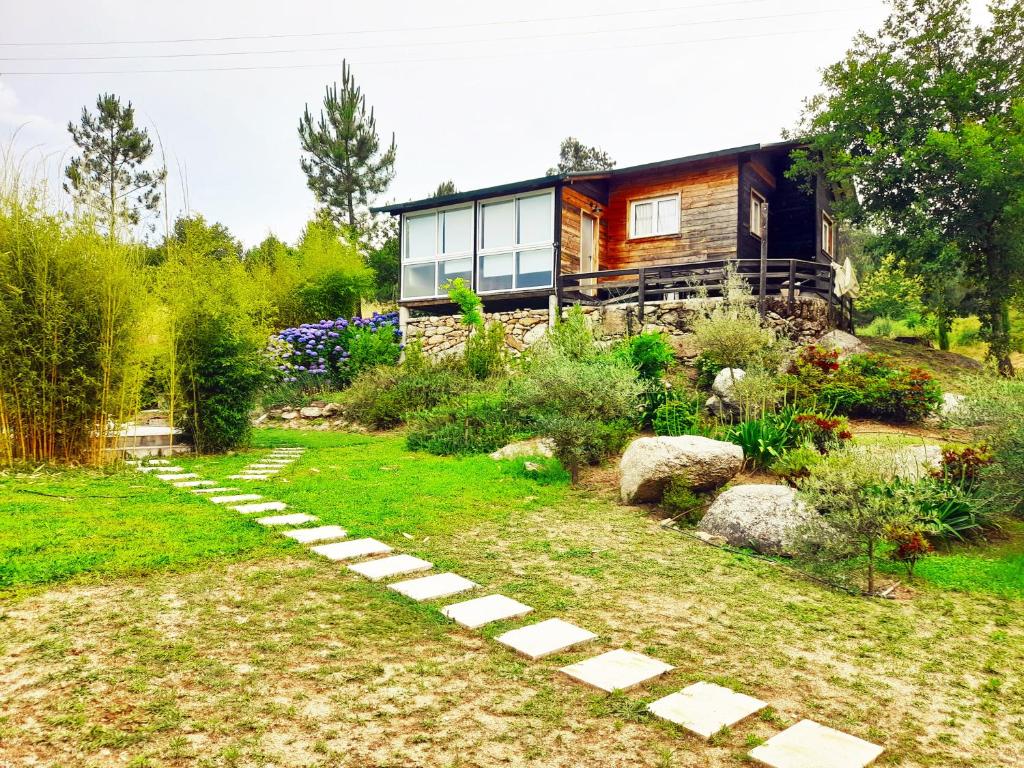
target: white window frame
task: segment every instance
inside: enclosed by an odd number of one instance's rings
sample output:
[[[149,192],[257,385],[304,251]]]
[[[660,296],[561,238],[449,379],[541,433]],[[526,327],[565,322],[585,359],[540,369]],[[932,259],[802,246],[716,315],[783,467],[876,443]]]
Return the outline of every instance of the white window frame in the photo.
[[[762,229],[762,215],[763,208],[767,203],[766,197],[757,191],[752,189],[750,199],[750,220],[749,222],[750,234],[760,239],[765,235]]]
[[[835,253],[835,239],[836,233],[835,220],[826,212],[822,210],[821,219],[821,249],[823,253],[834,259]]]
[[[440,227],[441,214],[451,211],[462,210],[470,211],[471,229],[475,214],[474,202],[457,204],[403,214],[402,223],[401,299],[411,301],[425,299],[440,298],[446,294],[436,293],[430,295],[406,296],[405,269],[406,265],[419,265],[432,263],[434,267],[433,284],[437,292],[440,265],[449,261],[469,258],[471,262],[470,272],[472,276],[472,251],[473,233],[470,233],[468,249],[456,252],[443,252],[441,244],[442,233]],[[409,258],[408,219],[426,218],[432,215],[434,222],[434,253],[431,257]]]
[[[554,284],[554,230],[555,196],[553,189],[548,188],[542,190],[485,199],[477,201],[477,241],[476,272],[478,276],[477,294],[483,295],[513,291],[542,290],[552,288]],[[542,196],[547,196],[549,200],[549,219],[551,230],[546,241],[523,243],[515,242],[510,245],[486,248],[482,245],[484,241],[484,205],[513,201],[513,238],[518,241],[519,223],[519,209],[518,200]],[[553,258],[550,267],[551,281],[543,286],[518,287],[518,259],[520,253],[550,249]],[[504,253],[512,253],[512,287],[487,290],[480,288],[483,276],[482,265],[485,256]]]
[[[671,237],[679,234],[681,230],[682,217],[681,204],[681,196],[679,192],[674,193],[630,200],[628,207],[628,239],[643,239],[657,237]],[[654,220],[655,228],[650,234],[637,235],[634,230],[635,224],[635,206],[641,204],[652,203],[655,217],[657,216],[658,204],[667,200],[671,200],[675,202],[677,212],[675,229],[670,231],[659,231],[656,226],[658,222]]]

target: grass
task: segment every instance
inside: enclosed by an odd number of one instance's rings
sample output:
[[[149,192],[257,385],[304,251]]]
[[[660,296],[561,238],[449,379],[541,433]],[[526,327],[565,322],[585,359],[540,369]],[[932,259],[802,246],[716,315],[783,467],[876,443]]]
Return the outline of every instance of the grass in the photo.
[[[601,485],[577,490],[555,481],[540,483],[484,458],[441,458],[405,452],[400,435],[372,437],[286,430],[258,432],[260,445],[299,443],[311,449],[277,479],[251,487],[358,535],[367,533],[531,605],[536,619],[559,616],[599,633],[593,647],[534,663],[512,655],[488,639],[517,621],[469,633],[450,626],[432,605],[413,604],[208,501],[201,535],[214,541],[224,534],[214,517],[252,531],[252,547],[227,552],[189,547],[166,567],[124,568],[56,576],[49,589],[18,592],[0,603],[0,697],[0,763],[91,766],[462,766],[508,764],[538,766],[737,765],[751,746],[805,716],[885,745],[882,763],[909,766],[1013,766],[1024,759],[1024,602],[993,593],[948,592],[923,586],[913,601],[883,601],[849,597],[798,578],[769,563],[708,547],[660,526],[640,510],[618,505]],[[707,745],[647,716],[642,704],[702,678],[730,685],[769,701],[772,716],[742,722]],[[557,666],[615,646],[650,653],[676,666],[670,677],[637,691],[608,698],[564,680]],[[170,497],[191,508],[194,497],[132,473],[97,482],[134,485],[138,496],[118,502],[126,520],[171,516]],[[182,462],[211,479],[221,478],[262,454],[252,453]],[[72,472],[44,481],[69,493],[77,481],[97,495],[96,477]],[[2,501],[22,496],[15,490],[42,481],[8,477]],[[87,503],[62,502],[71,516],[92,515]],[[116,550],[141,546],[94,531]]]

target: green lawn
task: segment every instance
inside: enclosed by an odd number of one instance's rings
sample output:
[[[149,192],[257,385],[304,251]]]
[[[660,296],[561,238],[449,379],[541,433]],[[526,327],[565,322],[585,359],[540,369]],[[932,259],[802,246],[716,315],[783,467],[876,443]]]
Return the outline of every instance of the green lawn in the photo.
[[[455,459],[409,454],[400,435],[368,436],[286,430],[257,432],[257,445],[303,444],[310,450],[276,479],[244,486],[362,535],[371,535],[535,607],[534,619],[561,617],[597,632],[595,645],[534,663],[516,657],[488,639],[519,621],[463,632],[442,619],[435,604],[413,604],[233,512],[134,472],[105,476],[76,471],[43,477],[6,477],[0,495],[5,514],[0,531],[6,573],[23,585],[0,602],[0,765],[173,767],[286,766],[710,766],[741,765],[749,748],[794,721],[807,717],[885,745],[884,765],[1015,767],[1024,757],[1024,602],[996,592],[955,592],[921,585],[912,600],[865,600],[827,589],[774,564],[713,548],[661,526],[643,510],[618,505],[609,487],[596,482],[579,490],[524,478],[484,457]],[[644,703],[703,678],[765,698],[772,710],[705,743],[646,716]],[[564,680],[557,667],[616,646],[647,652],[677,667],[669,677],[627,695],[603,696]],[[179,462],[217,481],[265,453],[256,448],[239,455]],[[25,489],[60,494],[66,501],[23,493]]]

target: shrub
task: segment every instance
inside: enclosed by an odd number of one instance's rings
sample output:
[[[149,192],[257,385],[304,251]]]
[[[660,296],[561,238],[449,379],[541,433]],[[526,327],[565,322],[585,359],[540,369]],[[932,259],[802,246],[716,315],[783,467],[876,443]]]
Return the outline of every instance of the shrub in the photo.
[[[811,471],[821,460],[822,454],[810,446],[801,446],[783,453],[771,466],[771,472],[786,481],[790,485],[795,487],[800,479],[808,477]]]
[[[505,331],[503,325],[499,322],[493,322],[485,326],[472,330],[466,341],[464,357],[466,367],[476,378],[482,380],[499,375],[505,372],[507,364],[507,354],[505,344]]]
[[[557,459],[548,457],[521,457],[500,462],[503,473],[513,477],[527,478],[543,485],[551,485],[564,484],[570,481],[570,475]]]
[[[758,468],[765,468],[771,465],[786,452],[802,444],[806,435],[806,431],[795,408],[788,407],[776,412],[766,414],[758,419],[750,419],[728,428],[724,438],[742,447],[746,462]]]
[[[654,430],[657,435],[662,436],[699,435],[706,433],[703,421],[703,399],[699,397],[671,399],[658,407],[654,414],[653,423]]]
[[[969,488],[974,488],[984,468],[992,465],[994,457],[985,444],[975,446],[965,445],[948,445],[942,449],[941,466],[931,472],[933,478],[963,485]]]
[[[746,371],[744,376],[733,382],[733,393],[732,397],[740,413],[746,418],[757,418],[763,414],[773,412],[784,399],[786,392],[786,385],[777,373],[764,370],[756,367]]]
[[[593,333],[582,307],[576,304],[557,320],[554,326],[547,331],[541,349],[546,346],[558,354],[573,360],[585,360],[595,357],[599,352]]]
[[[662,507],[671,514],[674,520],[681,520],[687,524],[694,525],[699,522],[705,508],[705,500],[694,492],[681,478],[674,478],[667,486],[662,499]]]
[[[668,368],[674,360],[674,354],[665,334],[658,332],[644,332],[639,334],[625,338],[615,347],[615,353],[636,370],[641,379],[648,381],[660,381]]]
[[[471,392],[434,408],[413,414],[409,419],[411,429],[407,437],[407,445],[410,450],[420,450],[439,455],[490,453],[513,441],[530,435],[531,431],[521,420],[503,389],[498,391],[485,391]]]
[[[912,579],[915,566],[919,560],[931,553],[934,549],[923,530],[916,526],[902,521],[888,525],[884,534],[885,538],[893,547],[889,555],[892,560],[902,563],[906,569],[908,578]]]
[[[814,447],[818,452],[824,454],[840,447],[852,438],[847,419],[840,417],[831,417],[813,413],[805,413],[796,417],[796,421],[803,426],[803,435]]]
[[[178,337],[178,356],[183,363],[179,370],[180,385],[185,405],[181,426],[192,439],[195,449],[201,453],[223,452],[247,442],[251,428],[250,415],[256,403],[259,392],[270,378],[269,364],[254,336],[239,328],[229,317],[219,314],[195,314],[187,318]]]

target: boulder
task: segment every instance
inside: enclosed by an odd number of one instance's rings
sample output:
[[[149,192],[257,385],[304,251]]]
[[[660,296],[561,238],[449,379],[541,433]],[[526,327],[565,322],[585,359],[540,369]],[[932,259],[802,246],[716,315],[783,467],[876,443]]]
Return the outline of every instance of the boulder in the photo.
[[[939,415],[944,419],[947,419],[963,415],[964,410],[965,396],[961,394],[947,392],[943,394],[943,401],[940,407]]]
[[[323,417],[323,412],[320,407],[312,406],[308,406],[300,409],[299,413],[303,419],[314,419]]]
[[[800,527],[814,519],[815,513],[798,500],[796,490],[787,486],[766,484],[736,485],[718,496],[698,525],[698,530],[710,536],[724,538],[731,546],[750,547],[761,553],[779,555],[792,553],[794,535]]]
[[[849,333],[836,329],[834,329],[825,334],[818,339],[817,344],[822,347],[839,351],[839,359],[844,359],[852,354],[859,354],[868,352],[869,348],[855,336]]]
[[[742,466],[744,458],[742,449],[734,444],[698,436],[640,437],[629,444],[620,461],[620,488],[622,500],[627,503],[652,502],[660,500],[666,487],[672,479],[681,478],[694,490],[710,490],[721,486],[737,474]]]
[[[281,413],[280,418],[286,421],[290,421],[299,418],[299,413],[294,410],[289,410]]]
[[[491,459],[501,460],[525,457],[552,457],[554,453],[554,442],[547,438],[537,438],[511,443],[490,454]]]
[[[339,403],[335,403],[327,403],[322,409],[322,416],[326,418],[334,417],[342,412],[342,407]]]
[[[523,341],[525,346],[529,347],[535,344],[543,338],[548,329],[547,323],[542,323],[534,326],[524,334]]]
[[[711,391],[725,402],[729,404],[735,388],[735,383],[742,380],[746,375],[744,370],[737,368],[724,368],[716,375]]]
[[[892,460],[893,470],[896,476],[909,481],[917,481],[927,476],[931,471],[941,467],[942,457],[942,448],[937,445],[918,445],[898,449],[892,452]]]

